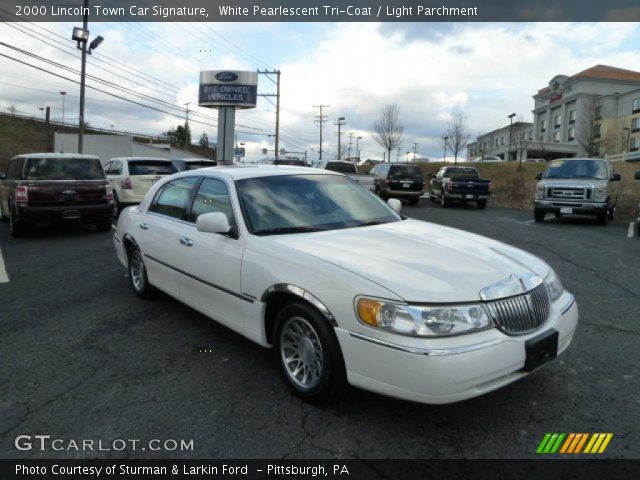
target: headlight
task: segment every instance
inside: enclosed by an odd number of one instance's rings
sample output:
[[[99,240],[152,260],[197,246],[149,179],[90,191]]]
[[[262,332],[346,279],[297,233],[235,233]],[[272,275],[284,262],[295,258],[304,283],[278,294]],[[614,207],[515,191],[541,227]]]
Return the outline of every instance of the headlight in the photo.
[[[559,278],[552,268],[545,278],[544,282],[545,282],[549,289],[550,294],[552,302],[558,299],[562,294],[564,290],[563,286]]]
[[[434,306],[412,306],[394,303],[371,298],[362,297],[357,299],[356,308],[358,320],[369,326],[397,333],[414,336],[428,337],[454,335],[487,328],[493,325],[484,306],[480,304],[466,305]]]
[[[594,201],[598,202],[602,202],[606,201],[607,197],[607,189],[606,187],[604,188],[596,188],[594,194]]]
[[[535,199],[538,200],[543,199],[544,197],[544,190],[545,190],[544,186],[537,186],[536,188],[535,195]]]

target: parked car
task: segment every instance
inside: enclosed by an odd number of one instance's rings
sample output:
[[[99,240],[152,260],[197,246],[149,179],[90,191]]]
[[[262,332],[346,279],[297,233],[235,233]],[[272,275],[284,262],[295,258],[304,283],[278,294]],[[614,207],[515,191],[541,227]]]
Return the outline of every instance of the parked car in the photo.
[[[259,164],[264,165],[287,166],[295,166],[304,167],[308,166],[304,161],[299,159],[285,158],[280,158],[276,159],[264,159],[259,162]]]
[[[442,167],[430,181],[430,189],[429,196],[430,200],[434,201],[438,200],[443,207],[447,207],[452,201],[456,201],[464,203],[469,202],[475,202],[478,209],[485,209],[490,196],[491,190],[491,180],[481,179],[478,170],[473,167],[450,166],[448,167]]]
[[[620,174],[614,173],[610,163],[606,160],[587,158],[569,158],[552,160],[545,171],[537,174],[538,182],[535,193],[534,221],[542,223],[547,213],[553,213],[558,219],[564,215],[596,215],[599,225],[606,225],[608,220],[613,220],[615,209],[615,196],[612,192],[612,182],[620,181]]]
[[[178,171],[184,171],[217,166],[217,161],[208,159],[200,158],[175,158],[171,160]]]
[[[78,222],[95,224],[98,230],[105,232],[111,230],[113,206],[113,197],[112,188],[106,178],[98,156],[71,154],[33,153],[13,157],[9,162],[7,171],[0,176],[0,218],[10,223],[10,232],[12,236],[19,236],[25,233],[29,225],[39,223],[59,223]]]
[[[524,163],[546,163],[546,160],[542,158],[527,158],[521,161]]]
[[[385,199],[391,198],[406,199],[412,205],[417,205],[424,192],[424,179],[422,172],[418,166],[411,164],[392,164],[384,163],[376,166],[371,170],[374,191],[380,198]]]
[[[339,394],[347,383],[382,394],[425,403],[450,403],[486,393],[522,378],[568,348],[577,326],[578,310],[572,295],[565,291],[555,272],[541,259],[506,244],[466,232],[400,216],[398,199],[383,201],[341,174],[314,169],[247,166],[181,172],[154,185],[139,206],[124,210],[113,238],[117,257],[128,270],[132,291],[140,297],[150,297],[155,287],[265,347],[273,347],[284,381],[297,396],[316,403]]]
[[[165,176],[179,172],[171,160],[161,158],[145,157],[120,157],[110,159],[104,166],[106,174],[113,188],[114,193],[113,216],[117,218],[121,210],[127,206],[139,204],[153,184]]]
[[[341,173],[345,175],[359,183],[364,187],[370,190],[374,191],[374,178],[370,172],[367,174],[360,174],[355,164],[349,161],[339,160],[322,160],[314,163],[312,167],[316,168]]]
[[[631,153],[627,153],[624,157],[625,161],[631,163],[640,162],[640,152],[632,152]]]
[[[497,156],[487,155],[480,159],[481,162],[486,163],[503,163],[504,161],[503,159]]]

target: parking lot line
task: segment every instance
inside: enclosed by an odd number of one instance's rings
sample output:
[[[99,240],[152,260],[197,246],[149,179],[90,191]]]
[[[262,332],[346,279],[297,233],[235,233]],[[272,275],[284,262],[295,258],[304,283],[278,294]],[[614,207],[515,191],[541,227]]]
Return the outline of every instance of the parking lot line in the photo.
[[[9,279],[8,275],[6,271],[4,262],[1,249],[0,250],[0,283],[8,283]]]

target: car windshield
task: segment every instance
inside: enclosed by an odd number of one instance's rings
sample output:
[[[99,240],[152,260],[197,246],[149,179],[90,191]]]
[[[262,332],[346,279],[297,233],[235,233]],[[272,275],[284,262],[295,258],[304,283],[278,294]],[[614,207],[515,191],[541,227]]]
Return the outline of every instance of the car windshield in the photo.
[[[405,179],[409,178],[412,179],[422,179],[422,174],[420,170],[417,166],[407,165],[392,165],[390,168],[389,178],[394,179]]]
[[[246,179],[237,181],[238,196],[244,212],[247,225],[251,232],[258,235],[293,233],[350,228],[398,221],[403,218],[386,204],[356,182],[346,177],[335,175],[279,175]]]
[[[95,158],[48,158],[29,158],[26,163],[23,177],[27,180],[103,180],[105,176],[99,160]]]
[[[551,162],[544,175],[544,179],[589,179],[604,180],[608,179],[608,173],[607,162],[600,160],[594,160],[587,159],[583,160],[555,160]]]
[[[142,175],[169,175],[178,172],[178,170],[174,164],[168,161],[163,161],[145,160],[143,161],[137,160],[135,161],[129,161],[129,172],[131,176]]]

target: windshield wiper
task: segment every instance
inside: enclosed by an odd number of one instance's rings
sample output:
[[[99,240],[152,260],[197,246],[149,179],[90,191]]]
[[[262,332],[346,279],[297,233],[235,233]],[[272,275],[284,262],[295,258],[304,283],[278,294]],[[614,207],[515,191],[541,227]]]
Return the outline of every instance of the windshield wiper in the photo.
[[[379,221],[374,221],[364,222],[357,225],[356,226],[356,227],[371,226],[379,225],[389,223],[391,222],[385,221],[381,221],[377,220]]]
[[[266,229],[258,230],[254,232],[256,235],[271,234],[278,234],[301,233],[324,231],[326,230],[325,228],[302,226],[292,226],[290,227],[281,227]]]

